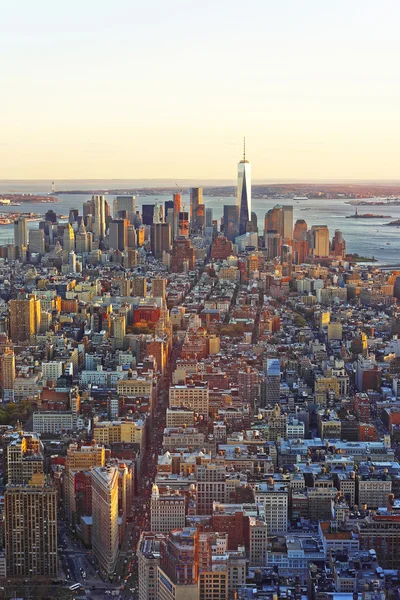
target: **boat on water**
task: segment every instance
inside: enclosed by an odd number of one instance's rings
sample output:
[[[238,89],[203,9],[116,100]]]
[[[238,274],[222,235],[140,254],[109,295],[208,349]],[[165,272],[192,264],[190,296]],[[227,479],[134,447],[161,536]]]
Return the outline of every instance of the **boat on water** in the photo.
[[[305,196],[300,196],[296,197],[291,198],[293,199],[291,200],[296,201],[308,200],[309,198]]]
[[[347,215],[346,218],[349,219],[383,219],[392,218],[389,216],[385,215],[381,215],[369,213],[359,214],[358,214],[356,210],[356,213],[352,215]]]

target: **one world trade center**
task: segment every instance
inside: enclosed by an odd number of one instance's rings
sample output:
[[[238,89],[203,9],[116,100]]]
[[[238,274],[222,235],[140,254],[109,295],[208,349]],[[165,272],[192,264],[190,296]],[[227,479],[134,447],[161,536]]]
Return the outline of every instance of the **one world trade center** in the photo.
[[[246,233],[248,224],[251,219],[251,164],[246,160],[245,149],[245,142],[244,144],[243,159],[239,162],[238,167],[237,197],[237,201],[239,224],[239,235],[242,235]]]

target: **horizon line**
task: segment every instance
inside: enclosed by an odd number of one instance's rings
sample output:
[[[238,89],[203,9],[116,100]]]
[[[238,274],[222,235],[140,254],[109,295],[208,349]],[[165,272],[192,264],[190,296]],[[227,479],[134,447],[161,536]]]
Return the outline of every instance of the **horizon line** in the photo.
[[[200,182],[235,182],[236,180],[232,178],[205,178],[199,179],[193,178],[165,178],[161,177],[151,178],[92,178],[60,178],[56,179],[48,178],[40,178],[0,179],[0,183],[19,182],[83,182],[88,181],[92,182],[97,181],[102,182],[106,181],[135,182],[154,182],[161,181],[172,182],[174,186],[177,179],[181,182],[191,182],[195,181]],[[388,184],[400,184],[400,179],[351,179],[329,178],[290,178],[286,179],[276,178],[266,179],[264,178],[251,180],[253,184],[256,183],[260,184],[265,183],[306,183],[310,184],[317,183],[348,183],[369,184],[373,183]]]

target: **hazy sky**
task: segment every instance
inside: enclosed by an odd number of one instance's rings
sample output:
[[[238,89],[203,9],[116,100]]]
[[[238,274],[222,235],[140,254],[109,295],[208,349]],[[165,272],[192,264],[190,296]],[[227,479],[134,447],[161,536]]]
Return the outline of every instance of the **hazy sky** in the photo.
[[[0,179],[13,178],[207,178],[234,178],[245,134],[254,179],[380,178],[400,179],[400,3],[396,0],[152,0],[68,0],[23,0],[2,3],[0,47]]]

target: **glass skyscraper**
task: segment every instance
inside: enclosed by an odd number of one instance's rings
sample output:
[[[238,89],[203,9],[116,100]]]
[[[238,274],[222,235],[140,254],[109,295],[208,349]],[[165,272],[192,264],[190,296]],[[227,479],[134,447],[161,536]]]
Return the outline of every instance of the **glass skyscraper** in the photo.
[[[239,162],[238,167],[237,199],[237,203],[239,215],[239,235],[245,234],[247,230],[247,225],[251,218],[251,166],[245,157],[245,147],[244,150],[243,159]]]

